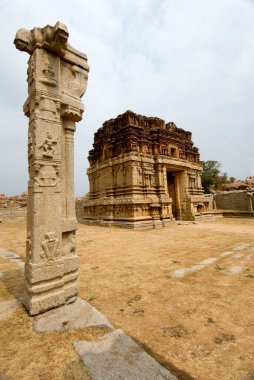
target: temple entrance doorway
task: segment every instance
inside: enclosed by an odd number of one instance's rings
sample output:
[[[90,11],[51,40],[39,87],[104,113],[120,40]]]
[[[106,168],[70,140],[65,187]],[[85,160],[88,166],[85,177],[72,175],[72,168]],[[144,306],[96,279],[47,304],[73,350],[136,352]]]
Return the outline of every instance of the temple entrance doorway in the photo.
[[[173,172],[167,171],[167,185],[169,197],[172,198],[172,212],[175,219],[178,219],[179,216],[177,211],[177,204],[178,198],[177,200],[176,182],[176,172]]]

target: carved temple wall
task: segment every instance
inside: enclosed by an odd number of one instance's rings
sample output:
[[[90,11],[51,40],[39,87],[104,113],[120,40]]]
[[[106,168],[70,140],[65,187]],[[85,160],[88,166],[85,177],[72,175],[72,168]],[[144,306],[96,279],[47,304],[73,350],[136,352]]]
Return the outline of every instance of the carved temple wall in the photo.
[[[89,183],[90,187],[89,196],[82,204],[83,212],[79,213],[81,222],[88,223],[98,223],[104,225],[115,225],[130,228],[148,228],[165,226],[175,219],[194,220],[197,213],[207,211],[208,205],[203,193],[200,175],[202,168],[200,164],[198,149],[193,146],[191,133],[176,127],[174,123],[165,123],[161,118],[147,117],[128,111],[114,119],[108,120],[103,125],[95,134],[93,148],[89,153],[89,160],[90,166],[88,170]]]

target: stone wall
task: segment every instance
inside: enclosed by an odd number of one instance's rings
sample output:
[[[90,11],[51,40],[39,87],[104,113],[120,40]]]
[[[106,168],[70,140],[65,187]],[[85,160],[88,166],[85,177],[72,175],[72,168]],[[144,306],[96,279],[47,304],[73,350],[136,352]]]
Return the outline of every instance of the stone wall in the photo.
[[[15,196],[7,196],[3,194],[0,194],[0,221],[17,220],[24,220],[26,219],[27,211],[27,193],[23,193],[23,194]]]
[[[26,220],[27,213],[27,209],[25,206],[24,208],[20,208],[16,209],[15,208],[9,209],[0,209],[0,221],[7,221],[12,220],[19,221]]]
[[[214,195],[214,206],[218,209],[225,210],[229,210],[244,211],[253,212],[254,208],[254,191],[232,191],[230,192],[226,191],[228,192],[223,192]]]
[[[76,198],[75,203],[76,213],[76,217],[79,222],[82,220],[84,212],[84,208],[83,203],[84,202],[83,198],[79,197],[81,198]]]

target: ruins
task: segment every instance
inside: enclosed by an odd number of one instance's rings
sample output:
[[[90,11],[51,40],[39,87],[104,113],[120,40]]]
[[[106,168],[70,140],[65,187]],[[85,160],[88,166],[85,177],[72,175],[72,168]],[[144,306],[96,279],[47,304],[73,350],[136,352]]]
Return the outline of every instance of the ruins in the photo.
[[[27,192],[26,194],[25,192],[20,195],[12,196],[7,196],[3,194],[0,194],[0,223],[5,220],[24,220],[26,219],[27,211]]]
[[[80,221],[84,223],[98,223],[104,225],[112,225],[130,228],[154,228],[168,225],[173,219],[186,220],[194,220],[197,213],[202,213],[208,209],[208,201],[203,192],[200,175],[202,170],[198,148],[193,146],[192,133],[179,128],[172,122],[166,123],[161,118],[138,115],[131,111],[126,111],[125,113],[107,121],[103,125],[95,134],[93,148],[89,153],[89,160],[90,166],[88,170],[90,189],[89,195],[84,200],[79,202],[77,209]]]
[[[25,270],[25,290],[24,303],[31,316],[35,315],[50,309],[75,301],[78,293],[77,279],[78,275],[78,258],[76,254],[75,232],[77,227],[75,210],[73,164],[73,151],[75,123],[81,120],[84,107],[80,99],[86,91],[89,68],[86,55],[74,49],[68,42],[69,35],[67,27],[58,21],[54,27],[48,25],[43,28],[35,28],[31,30],[21,29],[17,32],[14,42],[17,49],[27,52],[30,56],[28,63],[27,77],[28,87],[28,97],[24,105],[24,113],[29,118],[28,137],[28,161],[29,169],[27,223],[26,257]]]

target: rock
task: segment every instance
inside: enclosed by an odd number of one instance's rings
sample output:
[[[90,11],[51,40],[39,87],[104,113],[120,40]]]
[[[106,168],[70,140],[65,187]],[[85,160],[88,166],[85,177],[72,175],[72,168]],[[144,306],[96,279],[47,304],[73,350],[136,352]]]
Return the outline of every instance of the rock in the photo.
[[[92,380],[174,380],[178,379],[162,366],[142,349],[130,338],[123,333],[122,330],[118,329],[104,335],[103,337],[96,341],[80,341],[74,343],[74,348],[85,365]]]
[[[79,298],[75,302],[49,311],[35,318],[33,326],[34,330],[38,332],[55,332],[66,331],[74,329],[96,326],[113,328],[112,324],[108,321],[106,317],[85,301]]]

